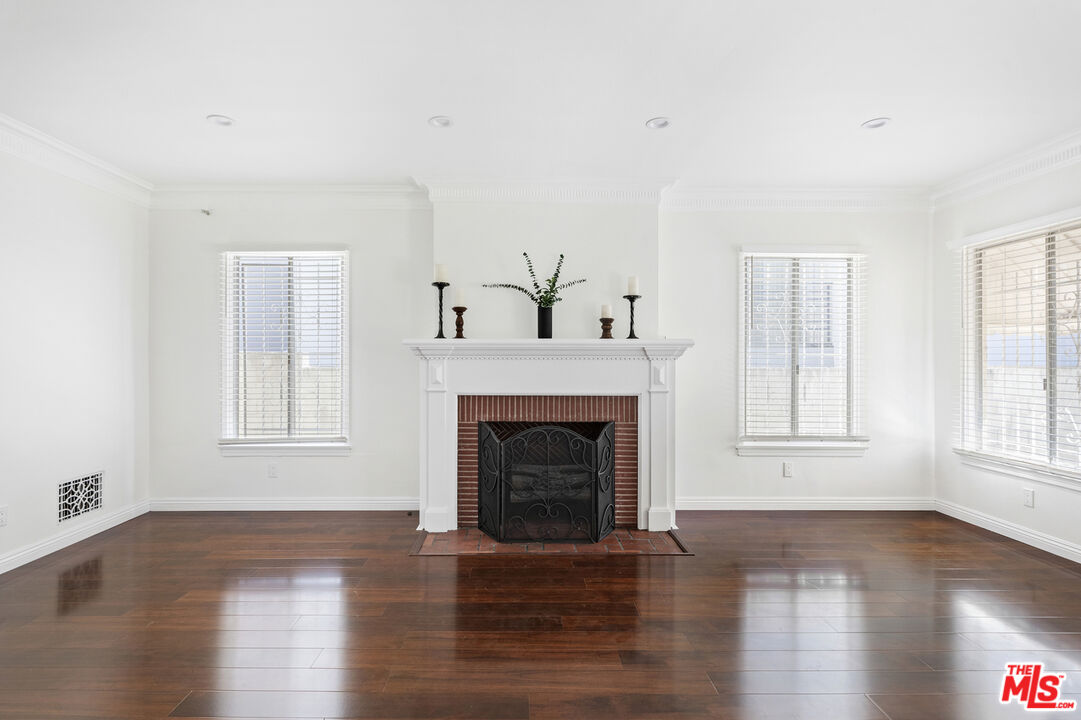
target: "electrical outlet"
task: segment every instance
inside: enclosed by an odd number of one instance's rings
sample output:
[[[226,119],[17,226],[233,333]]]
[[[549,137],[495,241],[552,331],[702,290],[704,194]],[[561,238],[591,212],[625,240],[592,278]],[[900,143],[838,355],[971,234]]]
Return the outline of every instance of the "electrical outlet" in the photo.
[[[1030,508],[1034,508],[1034,490],[1029,488],[1023,488],[1024,507]]]
[[[783,462],[782,467],[782,471],[783,477],[793,477],[793,464],[790,462]]]
[[[275,462],[267,465],[266,472],[266,477],[269,479],[274,479],[278,478],[278,466]]]
[[[0,527],[3,527],[7,526],[8,520],[8,506],[0,506]]]

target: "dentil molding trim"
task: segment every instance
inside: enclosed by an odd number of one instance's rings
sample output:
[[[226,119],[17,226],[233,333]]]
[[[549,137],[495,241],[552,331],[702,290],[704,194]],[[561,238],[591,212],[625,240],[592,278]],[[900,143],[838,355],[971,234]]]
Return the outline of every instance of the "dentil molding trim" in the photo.
[[[934,208],[944,207],[967,199],[987,194],[1081,162],[1081,130],[1037,146],[1027,151],[968,173],[936,187],[932,190],[931,199]]]
[[[427,189],[428,197],[431,203],[514,203],[549,202],[599,204],[650,204],[657,205],[660,201],[662,191],[670,181],[636,183],[614,180],[513,180],[499,181],[444,178],[413,178],[417,183]]]
[[[284,202],[293,207],[375,210],[425,210],[431,207],[425,192],[415,185],[403,184],[373,185],[341,184],[295,184],[265,185],[210,184],[206,185],[169,185],[155,187],[151,207],[155,209],[180,210],[213,210],[217,209],[268,210],[280,208]]]
[[[665,191],[659,207],[663,210],[676,212],[731,211],[847,212],[888,211],[915,211],[926,212],[929,208],[928,194],[923,190],[907,188],[869,190],[849,188],[827,189],[775,188],[731,188],[687,185],[678,185]]]
[[[686,350],[694,345],[693,341],[685,339],[639,340],[612,340],[590,339],[546,340],[518,339],[496,340],[449,340],[409,339],[402,342],[418,356],[431,359],[531,360],[570,359],[633,360],[674,359],[680,357]]]
[[[0,113],[0,151],[14,156],[144,207],[149,207],[154,188],[152,184],[10,117]]]

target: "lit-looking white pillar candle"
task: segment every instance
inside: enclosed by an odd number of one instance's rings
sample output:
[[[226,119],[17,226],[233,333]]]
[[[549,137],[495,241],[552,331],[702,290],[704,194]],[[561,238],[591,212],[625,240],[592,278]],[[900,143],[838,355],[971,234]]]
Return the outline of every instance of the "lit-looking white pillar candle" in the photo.
[[[608,304],[603,304],[601,307],[601,318],[612,318],[612,306]]]
[[[463,288],[458,288],[455,292],[455,307],[466,307],[465,302],[465,294]]]
[[[449,282],[448,278],[447,267],[445,264],[436,264],[434,271],[434,282]]]
[[[638,276],[629,276],[627,284],[627,295],[639,295],[639,281]]]

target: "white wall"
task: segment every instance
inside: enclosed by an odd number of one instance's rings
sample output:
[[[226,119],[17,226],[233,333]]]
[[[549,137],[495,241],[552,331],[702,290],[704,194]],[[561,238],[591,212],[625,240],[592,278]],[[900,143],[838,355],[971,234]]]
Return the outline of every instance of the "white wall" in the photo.
[[[187,197],[158,196],[158,203],[179,208],[151,211],[150,291],[151,301],[151,471],[154,508],[187,507],[181,503],[209,501],[197,507],[261,507],[274,498],[353,498],[355,507],[399,507],[418,494],[418,406],[415,359],[401,344],[401,339],[431,333],[431,212],[426,209],[370,209],[367,199],[347,193],[268,193],[200,195],[196,205]],[[217,444],[220,428],[219,381],[220,252],[266,249],[348,249],[350,253],[351,426],[352,454],[347,457],[291,457],[274,458],[222,457]],[[267,463],[278,464],[278,478],[267,478]],[[197,208],[213,207],[210,217]]]
[[[937,497],[986,517],[967,518],[1009,532],[1009,528],[995,526],[995,519],[1073,544],[1072,555],[1078,560],[1081,541],[1081,526],[1077,519],[1081,510],[1081,488],[1077,491],[994,473],[964,465],[953,451],[955,414],[959,405],[960,337],[958,332],[959,272],[957,252],[947,249],[947,242],[976,233],[991,230],[1081,206],[1081,165],[1074,165],[994,192],[936,209],[934,216],[934,370],[937,432],[935,445]],[[1022,487],[1036,489],[1035,509],[1023,507]],[[1058,551],[1053,540],[1041,545]],[[1041,538],[1025,537],[1039,542]]]
[[[957,265],[946,244],[956,238],[1081,205],[1081,164],[927,212],[916,210],[859,212],[659,210],[655,202],[612,202],[380,201],[361,193],[321,191],[156,193],[152,212],[131,201],[143,192],[122,177],[82,160],[58,159],[56,152],[37,164],[0,153],[0,241],[5,257],[0,293],[2,408],[0,415],[0,505],[8,505],[9,527],[0,529],[0,569],[156,501],[160,507],[409,507],[418,490],[416,363],[400,340],[434,334],[433,261],[448,264],[455,287],[467,291],[466,335],[476,338],[535,336],[535,308],[512,291],[480,288],[481,282],[528,282],[520,253],[528,249],[543,276],[561,251],[567,255],[564,280],[585,276],[589,283],[569,290],[555,312],[556,337],[597,337],[600,304],[614,305],[617,337],[626,336],[625,277],[639,275],[643,296],[637,316],[639,336],[691,337],[698,344],[679,361],[677,492],[682,507],[924,507],[933,496],[951,513],[1081,558],[1081,493],[973,469],[952,452],[953,422],[958,400]],[[781,458],[743,458],[736,456],[738,254],[741,247],[857,247],[870,257],[867,404],[871,448],[863,458],[795,458],[795,477],[781,477]],[[224,250],[350,249],[351,253],[351,455],[347,457],[224,458],[218,450],[219,256]],[[106,471],[105,508],[59,527],[56,518],[56,483],[99,470]],[[1037,487],[1036,509],[1022,508],[1021,488]],[[267,463],[278,465],[278,478],[267,478]],[[37,145],[9,146],[26,155]],[[90,185],[121,189],[113,195]]]
[[[599,304],[610,301],[618,312],[617,337],[626,333],[625,277],[639,274],[644,298],[637,325],[641,337],[663,336],[692,338],[699,344],[679,361],[677,496],[724,504],[731,500],[816,498],[834,508],[871,498],[890,508],[896,499],[926,501],[931,495],[931,431],[927,368],[927,215],[919,212],[659,212],[655,203],[436,202],[433,210],[354,210],[343,197],[270,193],[209,196],[201,203],[215,208],[208,218],[196,206],[151,212],[151,426],[153,494],[157,507],[248,506],[277,498],[407,498],[417,496],[417,414],[415,360],[401,349],[400,339],[434,335],[434,291],[430,285],[433,260],[448,264],[453,287],[467,291],[467,337],[533,337],[536,314],[527,298],[513,292],[479,287],[485,281],[526,282],[520,252],[529,249],[542,273],[561,251],[567,255],[566,278],[588,276],[590,283],[570,290],[556,309],[555,328],[558,337],[597,337]],[[808,247],[851,246],[870,255],[868,406],[872,446],[864,458],[798,458],[793,479],[781,479],[780,459],[735,456],[738,251],[744,244],[794,243]],[[349,247],[352,254],[352,418],[354,454],[347,458],[279,458],[279,478],[266,479],[267,458],[222,458],[218,449],[218,261],[224,249]]]
[[[680,507],[822,507],[927,507],[932,494],[931,409],[928,387],[928,225],[926,212],[869,211],[865,212],[722,211],[718,212],[662,212],[660,221],[661,327],[668,337],[692,337],[697,344],[677,364],[677,496]],[[740,300],[738,257],[741,248],[781,247],[788,250],[795,246],[808,249],[847,247],[868,254],[867,363],[867,413],[870,448],[863,458],[812,457],[783,458],[738,457],[733,449],[737,435],[738,304]],[[788,458],[794,462],[794,477],[782,478],[781,463]],[[888,499],[917,499],[914,503],[884,501]]]
[[[636,303],[636,334],[643,338],[657,338],[657,310],[659,299],[657,260],[657,203],[471,202],[436,203],[434,209],[434,261],[448,265],[451,278],[448,300],[454,300],[454,288],[463,287],[467,295],[466,336],[478,338],[536,338],[537,312],[528,297],[514,290],[483,288],[481,284],[504,282],[531,287],[522,252],[529,252],[539,279],[549,277],[561,252],[566,255],[561,281],[585,277],[589,282],[566,290],[553,311],[554,337],[597,338],[600,334],[600,305],[611,304],[614,316],[613,337],[626,338],[629,326],[626,277],[639,275],[641,300]],[[434,316],[430,323],[434,335]]]
[[[83,529],[148,498],[147,411],[147,211],[127,201],[17,158],[0,153],[0,244],[3,254],[0,288],[0,327],[3,333],[0,370],[0,505],[8,505],[9,527],[0,528],[0,567],[18,551],[27,560],[50,538]],[[104,470],[103,510],[58,524],[58,483]]]

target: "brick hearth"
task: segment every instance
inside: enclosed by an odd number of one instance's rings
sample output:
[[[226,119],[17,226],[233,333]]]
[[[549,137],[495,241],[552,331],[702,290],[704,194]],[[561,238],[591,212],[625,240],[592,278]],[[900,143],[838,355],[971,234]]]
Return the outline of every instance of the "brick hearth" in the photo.
[[[459,396],[458,402],[458,527],[477,527],[478,449],[478,421],[559,422],[615,422],[615,494],[617,527],[637,527],[638,483],[638,396]]]

